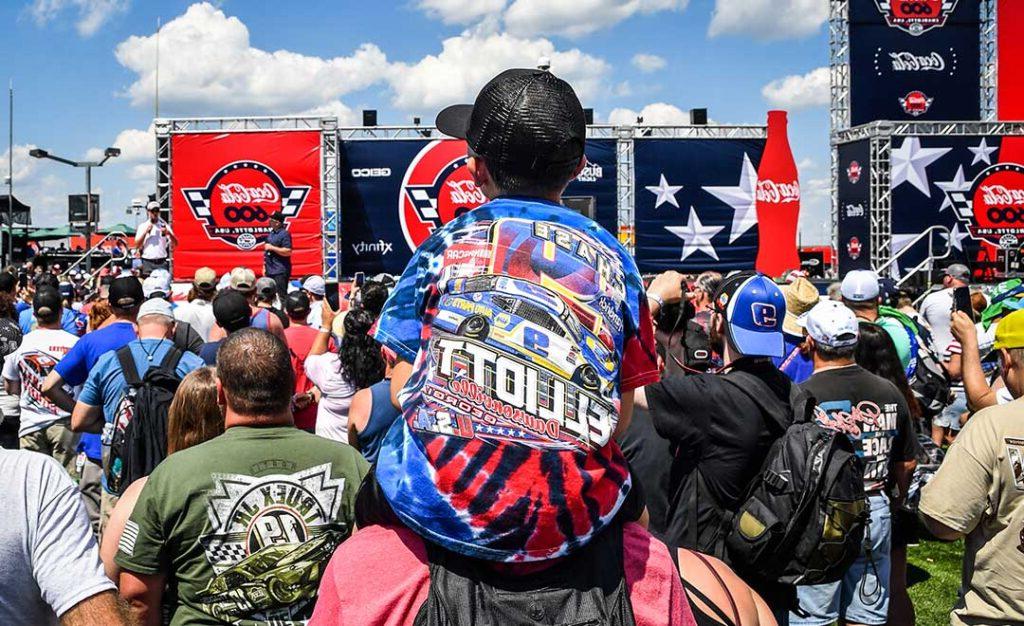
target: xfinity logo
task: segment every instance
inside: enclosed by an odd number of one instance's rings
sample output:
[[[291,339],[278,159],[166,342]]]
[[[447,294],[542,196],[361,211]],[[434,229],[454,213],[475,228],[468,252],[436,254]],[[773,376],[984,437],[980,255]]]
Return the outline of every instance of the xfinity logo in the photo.
[[[365,253],[377,253],[383,256],[391,252],[393,248],[393,244],[391,242],[387,242],[382,239],[375,242],[360,242],[356,244],[351,244],[351,248],[356,255],[360,256]]]
[[[390,177],[392,172],[390,168],[357,168],[351,170],[352,177],[357,178],[389,177]]]

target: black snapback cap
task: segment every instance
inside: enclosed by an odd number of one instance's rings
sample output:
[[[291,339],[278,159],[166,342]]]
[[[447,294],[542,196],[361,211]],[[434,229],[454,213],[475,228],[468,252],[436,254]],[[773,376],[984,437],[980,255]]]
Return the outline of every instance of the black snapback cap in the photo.
[[[443,134],[466,140],[472,152],[498,164],[511,173],[533,177],[546,170],[576,164],[584,154],[586,134],[586,119],[581,104],[570,84],[547,71],[536,69],[509,69],[494,77],[481,89],[473,105],[464,104],[448,106],[437,115],[436,126]]]
[[[108,300],[111,306],[123,310],[130,309],[143,303],[146,299],[140,282],[133,276],[123,276],[115,279],[110,285],[108,292]]]
[[[62,303],[63,299],[59,291],[49,286],[45,286],[36,290],[33,299],[33,310],[36,315],[46,317],[58,314],[62,307]]]
[[[311,308],[310,302],[308,296],[301,291],[295,291],[287,294],[284,305],[287,313],[294,316],[301,313],[308,313]]]
[[[219,326],[229,333],[251,326],[251,308],[245,295],[233,289],[225,289],[216,296],[212,304],[213,313],[216,321]]]

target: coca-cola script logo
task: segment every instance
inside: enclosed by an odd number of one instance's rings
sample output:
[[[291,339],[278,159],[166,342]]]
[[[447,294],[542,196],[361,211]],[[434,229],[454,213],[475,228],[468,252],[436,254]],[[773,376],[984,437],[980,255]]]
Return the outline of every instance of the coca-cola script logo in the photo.
[[[778,183],[769,179],[758,180],[756,191],[756,200],[761,202],[774,203],[782,203],[799,202],[800,198],[800,190],[798,182],[795,180],[789,183]]]
[[[959,0],[875,0],[876,6],[885,18],[887,25],[904,31],[914,36],[918,36],[934,28],[940,28],[944,26]]]
[[[279,209],[284,215],[286,223],[298,214],[310,191],[310,186],[286,186],[279,175],[267,165],[254,161],[237,161],[225,165],[212,176],[206,186],[201,188],[183,188],[182,192],[196,219],[204,222],[207,235],[211,238],[220,239],[243,250],[249,250],[265,240],[270,231],[269,216]]]
[[[862,245],[858,237],[852,236],[848,241],[846,247],[849,258],[855,260],[859,258],[862,250]]]
[[[487,201],[482,191],[476,187],[466,166],[467,150],[465,142],[456,140],[437,140],[427,143],[412,161],[405,174],[399,191],[398,208],[404,235],[411,250],[415,250],[435,229]]]
[[[998,246],[1005,235],[1024,236],[1024,165],[1013,163],[998,163],[987,168],[978,174],[968,191],[951,190],[946,193],[958,218],[967,225],[967,229],[973,238],[987,241]]]
[[[905,96],[898,99],[901,106],[906,113],[914,117],[918,117],[926,113],[930,108],[935,98],[926,96],[923,92],[915,90],[910,92]]]
[[[858,161],[855,160],[850,162],[849,166],[847,167],[846,172],[848,179],[851,184],[857,184],[861,178],[861,166]]]

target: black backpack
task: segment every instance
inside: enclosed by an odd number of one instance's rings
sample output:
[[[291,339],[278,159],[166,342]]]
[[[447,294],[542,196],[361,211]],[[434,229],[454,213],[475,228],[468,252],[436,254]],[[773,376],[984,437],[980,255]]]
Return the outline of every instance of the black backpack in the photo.
[[[139,478],[149,475],[153,470],[167,455],[167,420],[169,408],[181,380],[175,371],[184,353],[176,347],[171,346],[159,366],[149,368],[140,379],[129,345],[115,351],[127,385],[127,389],[118,406],[115,417],[106,472],[107,489],[119,496],[126,487]]]
[[[748,486],[745,496],[736,511],[726,512],[718,541],[722,544],[718,550],[734,568],[763,580],[805,585],[838,581],[860,552],[869,515],[863,484],[864,467],[850,440],[845,434],[822,427],[813,420],[814,398],[794,384],[789,397],[794,419],[788,424],[776,424],[783,432],[771,446],[759,473]],[[748,395],[772,393],[757,377],[741,371],[724,378]]]

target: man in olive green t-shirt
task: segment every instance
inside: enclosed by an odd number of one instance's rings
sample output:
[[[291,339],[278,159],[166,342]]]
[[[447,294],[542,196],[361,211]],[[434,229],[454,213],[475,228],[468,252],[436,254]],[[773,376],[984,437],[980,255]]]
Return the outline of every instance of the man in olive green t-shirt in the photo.
[[[986,408],[973,415],[951,446],[938,472],[922,491],[920,511],[928,529],[940,539],[953,540],[966,535],[960,596],[951,616],[952,625],[993,625],[1024,624],[1024,418],[1024,398],[1012,402]],[[1017,311],[1004,318],[996,329],[995,348],[999,350],[1002,375],[1008,389],[1016,399],[1024,395],[1024,311]],[[953,323],[973,324],[965,316]]]
[[[322,572],[338,544],[353,531],[355,493],[369,466],[352,447],[296,430],[289,407],[294,384],[289,351],[282,341],[264,330],[246,329],[230,335],[220,347],[217,370],[218,392],[225,407],[225,434],[170,456],[150,475],[122,535],[115,562],[123,569],[119,590],[143,623],[157,623],[162,609],[170,614],[170,624],[302,624],[311,616]],[[162,597],[167,584],[176,591],[172,597]]]

